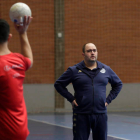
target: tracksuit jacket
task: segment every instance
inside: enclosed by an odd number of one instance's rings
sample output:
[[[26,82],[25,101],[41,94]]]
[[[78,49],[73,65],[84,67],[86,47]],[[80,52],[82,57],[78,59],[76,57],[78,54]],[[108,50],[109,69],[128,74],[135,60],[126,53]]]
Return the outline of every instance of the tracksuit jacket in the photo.
[[[111,103],[112,100],[116,98],[120,91],[122,87],[122,83],[118,76],[115,73],[110,67],[98,61],[97,62],[97,66],[98,70],[97,70],[95,75],[92,78],[85,70],[85,65],[84,61],[81,62],[73,66],[68,68],[56,81],[54,85],[57,91],[70,102],[72,103],[75,99],[78,105],[79,106],[75,106],[73,110],[74,113],[85,114],[102,113],[106,113],[107,111],[106,107],[105,106],[105,102],[109,103],[107,104]],[[69,84],[72,83],[75,92],[73,96],[66,88],[68,84]],[[112,88],[107,98],[106,97],[106,87],[109,81],[109,84],[110,82]]]

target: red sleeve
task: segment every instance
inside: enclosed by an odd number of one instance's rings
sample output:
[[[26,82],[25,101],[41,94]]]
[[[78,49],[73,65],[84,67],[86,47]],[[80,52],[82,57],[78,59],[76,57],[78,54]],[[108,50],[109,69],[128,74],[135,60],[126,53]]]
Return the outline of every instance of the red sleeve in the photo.
[[[31,64],[31,60],[29,58],[25,57],[24,56],[25,62],[25,70],[28,70],[30,68]]]
[[[31,60],[30,59],[26,57],[21,54],[17,53],[15,53],[17,56],[21,58],[23,62],[23,66],[25,71],[29,69],[31,65]]]

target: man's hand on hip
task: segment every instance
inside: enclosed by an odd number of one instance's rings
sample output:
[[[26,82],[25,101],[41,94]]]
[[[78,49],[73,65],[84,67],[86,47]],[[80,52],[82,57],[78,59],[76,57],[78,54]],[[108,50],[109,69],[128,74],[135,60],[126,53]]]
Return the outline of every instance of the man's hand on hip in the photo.
[[[107,101],[105,104],[106,108],[108,105]]]
[[[74,105],[77,106],[79,105],[77,104],[76,100],[73,100],[72,104],[72,108],[74,108]]]

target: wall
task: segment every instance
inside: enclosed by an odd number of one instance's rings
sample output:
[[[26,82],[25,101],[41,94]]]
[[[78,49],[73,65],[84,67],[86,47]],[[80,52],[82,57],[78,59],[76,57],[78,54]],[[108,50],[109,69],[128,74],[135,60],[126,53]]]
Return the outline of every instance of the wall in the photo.
[[[55,109],[54,102],[55,104],[54,97],[54,89],[52,84],[24,84],[24,96],[27,108],[28,113],[32,113],[47,112],[53,112]]]
[[[64,18],[65,18],[64,25],[65,51],[65,57],[63,58],[65,62],[65,70],[70,66],[74,65],[82,60],[82,53],[81,49],[83,45],[88,42],[93,42],[97,46],[99,55],[98,60],[110,66],[117,74],[120,78],[124,84],[123,89],[118,97],[107,109],[111,111],[124,110],[139,110],[140,107],[139,102],[140,98],[139,94],[140,72],[140,54],[139,56],[140,48],[139,49],[140,41],[140,31],[139,33],[140,25],[139,11],[140,7],[140,1],[124,0],[114,0],[116,1],[108,0],[105,1],[101,0],[64,0],[65,7]],[[33,50],[34,60],[34,64],[32,69],[27,72],[24,84],[25,88],[25,99],[27,104],[27,108],[28,112],[37,112],[54,111],[55,105],[55,95],[53,85],[55,77],[55,50],[54,45],[55,41],[54,26],[54,0],[23,0],[22,2],[28,4],[32,11],[33,16],[33,20],[29,28],[28,33],[29,40]],[[12,5],[19,0],[12,0],[8,1],[4,0],[0,0],[0,17],[7,20],[11,27],[11,33],[14,35],[9,43],[9,48],[14,52],[21,52],[20,45],[18,35],[9,17],[9,10]],[[69,103],[65,101],[65,108],[59,110],[70,110],[71,107]],[[70,90],[72,90],[70,86]]]
[[[27,85],[25,83],[24,88],[24,92],[25,100],[27,107],[28,113],[32,113],[47,112],[52,112],[56,111],[61,112],[71,112],[72,110],[71,104],[66,100],[65,101],[65,105],[64,109],[59,109],[55,110],[54,103],[54,89],[53,84],[46,84],[42,85],[39,84]],[[116,99],[112,101],[112,103],[108,106],[108,110],[109,112],[116,111],[140,111],[140,88],[140,84],[136,83],[132,84],[124,84],[122,90]],[[74,93],[72,86],[72,84],[71,84],[66,88],[72,93]],[[109,84],[107,87],[107,96],[111,88]]]
[[[139,13],[140,5],[140,1],[124,0],[114,0],[116,1],[108,0],[104,1],[94,0],[81,0],[83,1],[75,0],[64,0],[64,27],[65,49],[65,57],[63,58],[65,61],[65,70],[69,67],[79,62],[83,59],[81,53],[81,49],[83,45],[88,42],[93,42],[97,46],[99,54],[98,60],[110,66],[119,76],[124,83],[140,83],[140,76],[139,72],[140,66],[140,57],[139,53],[140,37],[139,27],[140,23]],[[55,40],[54,29],[54,0],[23,0],[22,2],[28,4],[32,11],[33,20],[29,28],[28,33],[29,39],[33,50],[34,60],[34,64],[32,69],[27,72],[25,80],[25,84],[50,84],[54,83],[55,75],[54,71],[55,65],[55,51],[54,44]],[[2,0],[0,3],[0,16],[8,21],[11,27],[11,32],[13,36],[9,44],[10,50],[16,52],[20,52],[20,45],[18,35],[14,28],[13,24],[10,20],[9,15],[9,10],[12,5],[19,0],[9,0],[11,1]]]

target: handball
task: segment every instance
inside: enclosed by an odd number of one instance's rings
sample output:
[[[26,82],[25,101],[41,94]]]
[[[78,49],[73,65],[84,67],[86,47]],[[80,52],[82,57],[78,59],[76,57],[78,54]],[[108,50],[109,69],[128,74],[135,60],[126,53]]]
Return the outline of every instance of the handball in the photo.
[[[28,16],[26,17],[31,16],[32,12],[31,14],[31,8],[30,10],[29,6],[24,3],[19,2],[14,4],[13,4],[10,9],[9,15],[12,22],[16,22],[16,23],[21,25],[22,24],[24,20],[24,16]]]

